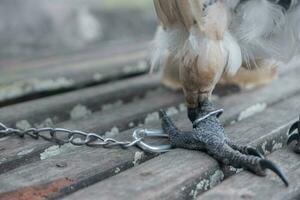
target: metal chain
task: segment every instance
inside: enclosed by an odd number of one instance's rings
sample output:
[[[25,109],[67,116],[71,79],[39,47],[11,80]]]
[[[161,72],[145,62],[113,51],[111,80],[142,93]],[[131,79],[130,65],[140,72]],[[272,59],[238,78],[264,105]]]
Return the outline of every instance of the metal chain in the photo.
[[[1,123],[0,124],[0,137],[11,136],[15,135],[21,137],[29,136],[35,139],[41,138],[47,141],[53,142],[62,145],[68,143],[78,146],[84,146],[82,145],[90,146],[94,146],[109,147],[118,146],[122,148],[126,148],[137,145],[144,137],[140,135],[132,141],[119,141],[115,139],[111,138],[105,138],[95,133],[90,133],[82,131],[66,129],[62,128],[49,128],[51,127],[43,128],[32,128],[25,130],[10,128]]]
[[[171,144],[150,145],[143,141],[146,137],[167,138],[170,136],[161,130],[149,129],[135,129],[132,135],[133,139],[132,141],[121,141],[111,138],[106,138],[95,133],[91,133],[82,131],[68,129],[62,128],[53,128],[49,127],[45,128],[30,128],[26,130],[17,129],[13,128],[9,128],[0,122],[0,137],[11,136],[18,136],[22,138],[29,136],[35,139],[39,139],[41,138],[47,141],[55,143],[61,145],[68,143],[78,146],[82,146],[84,145],[92,147],[102,147],[106,148],[118,146],[122,148],[128,148],[134,146],[139,146],[142,150],[153,153],[159,153],[166,152],[173,148]],[[215,115],[219,116],[224,111],[221,109],[219,110],[213,111],[203,117],[201,117],[195,121],[194,125],[204,120],[210,116]]]

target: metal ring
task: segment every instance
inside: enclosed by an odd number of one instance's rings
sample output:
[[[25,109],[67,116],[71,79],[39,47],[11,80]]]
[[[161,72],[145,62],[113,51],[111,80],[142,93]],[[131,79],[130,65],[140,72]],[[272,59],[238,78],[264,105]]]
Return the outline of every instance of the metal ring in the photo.
[[[199,118],[193,122],[193,127],[197,126],[197,124],[204,120],[213,115],[217,115],[218,118],[224,111],[223,109],[218,109],[220,110],[213,111],[204,116]]]
[[[4,124],[0,123],[0,128],[3,130],[7,130],[8,129]]]
[[[143,139],[147,137],[152,137],[165,138],[169,138],[169,135],[162,132],[164,131],[160,130],[155,130],[141,129],[137,129],[133,132],[133,136],[134,140],[140,140],[135,144],[143,150],[147,152],[154,153],[161,153],[170,151],[172,148],[172,146],[170,145],[150,145],[141,140],[141,137]]]

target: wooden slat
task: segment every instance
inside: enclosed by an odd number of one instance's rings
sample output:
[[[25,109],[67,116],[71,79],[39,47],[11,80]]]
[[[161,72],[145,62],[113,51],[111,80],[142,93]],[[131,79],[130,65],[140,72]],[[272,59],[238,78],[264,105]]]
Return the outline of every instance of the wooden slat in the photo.
[[[1,72],[0,81],[0,104],[5,105],[6,102],[10,103],[20,99],[21,98],[27,98],[40,95],[52,94],[49,92],[69,90],[100,83],[106,82],[110,80],[124,78],[130,76],[147,73],[149,68],[145,60],[147,53],[146,51],[141,51],[139,52],[134,52],[106,58],[83,61],[85,62],[72,63],[30,70],[6,72],[8,73]]]
[[[61,65],[57,65],[41,68],[42,69],[32,70],[30,69],[21,71],[3,72],[0,81],[1,85],[7,85],[12,84],[17,81],[31,79],[36,79],[49,78],[47,79],[55,78],[64,77],[74,81],[78,80],[79,81],[83,79],[80,75],[84,75],[88,74],[90,75],[86,81],[91,81],[88,79],[93,79],[93,73],[97,73],[101,74],[105,77],[106,74],[110,74],[117,71],[119,72],[119,76],[126,74],[125,68],[128,68],[128,72],[131,65],[134,72],[134,64],[145,59],[147,54],[146,51],[140,51],[138,52],[132,52],[125,54],[108,57],[100,59],[87,60],[80,62],[70,63],[66,63]],[[145,71],[148,69],[145,67],[141,70]],[[78,77],[74,77],[75,74]]]
[[[117,127],[119,131],[125,130],[143,123],[145,118],[148,113],[152,113],[159,110],[159,109],[172,107],[181,104],[183,104],[184,100],[182,95],[175,92],[167,91],[164,90],[160,92],[157,92],[153,95],[146,97],[146,99],[138,100],[131,102],[119,107],[111,109],[107,112],[106,110],[101,112],[94,113],[91,117],[75,121],[74,120],[63,123],[62,126],[65,127],[78,130],[84,130],[88,131],[97,132],[101,134],[105,134],[105,131],[109,130],[113,127]]]
[[[203,153],[194,151],[174,150],[173,152],[162,155],[141,165],[77,192],[65,198],[74,200],[79,199],[96,199],[100,196],[104,199],[183,199],[192,198],[207,190],[222,181],[224,174],[219,167],[216,161]],[[286,132],[291,123],[297,118],[298,112],[289,105],[300,106],[299,95],[273,106],[264,111],[264,113],[240,122],[227,128],[226,131],[229,137],[242,144],[252,144],[259,145],[267,151],[271,152],[277,148],[281,147],[286,140]],[[266,181],[271,180],[276,187],[285,187],[279,178],[274,176],[266,176]]]
[[[217,200],[221,199],[236,200],[248,199],[263,200],[267,199],[278,200],[290,200],[299,199],[300,195],[300,160],[298,155],[291,151],[287,149],[283,149],[268,156],[268,158],[279,164],[284,171],[285,171],[290,183],[289,187],[287,188],[277,183],[277,177],[270,173],[268,173],[268,179],[260,178],[252,175],[247,172],[242,172],[228,179],[221,184],[198,198],[200,200]]]
[[[78,105],[85,106],[89,111],[95,112],[102,109],[103,105],[115,103],[117,101],[121,101],[125,103],[134,99],[135,98],[144,96],[148,92],[159,87],[159,77],[157,76],[146,75],[139,77],[102,85],[58,95],[51,97],[30,101],[23,103],[5,107],[0,109],[0,121],[10,126],[15,126],[19,121],[25,120],[30,124],[41,124],[47,119],[51,119],[52,122],[56,124],[70,119],[70,112]]]
[[[23,72],[29,70],[35,70],[41,68],[51,67],[56,66],[62,66],[66,64],[74,63],[79,62],[83,62],[89,60],[97,60],[105,58],[134,52],[143,51],[147,49],[149,45],[149,40],[144,40],[140,41],[137,41],[133,43],[128,41],[122,42],[115,42],[111,44],[106,44],[99,46],[79,51],[73,52],[56,55],[48,55],[36,58],[29,58],[18,60],[20,59],[12,59],[11,61],[7,60],[3,62],[3,60],[0,61],[0,66],[1,72],[5,73],[14,71]]]
[[[55,157],[21,167],[0,176],[1,184],[0,191],[3,192],[10,190],[16,189],[19,187],[39,184],[45,182],[50,182],[58,178],[67,177],[74,181],[74,187],[71,187],[75,190],[85,185],[96,182],[112,175],[118,172],[133,166],[134,157],[138,151],[135,147],[126,151],[122,150],[108,149],[93,149],[84,147],[79,149],[74,149],[68,150]],[[190,128],[190,124],[186,118],[186,113],[182,113],[177,118],[183,128]],[[76,169],[66,167],[66,169],[59,169],[52,164],[60,162],[67,162],[69,166],[76,166]],[[120,134],[119,138],[126,139],[130,139],[132,131],[127,131]],[[234,116],[241,112],[241,110],[236,109],[234,104],[226,108],[227,111],[235,110]],[[48,169],[47,176],[38,169],[44,169]],[[146,160],[154,156],[146,155],[142,158]],[[254,100],[248,100],[248,106],[253,104]],[[155,124],[150,127],[159,127],[159,124]],[[87,166],[86,162],[92,162],[93,164]],[[18,177],[18,183],[11,182],[16,179]],[[21,179],[17,175],[21,173],[23,175]],[[253,92],[252,97],[256,97],[256,92]],[[82,157],[88,159],[82,161]],[[72,157],[72,161],[68,159]],[[272,98],[271,102],[275,100]],[[60,189],[66,188],[64,186]]]
[[[241,95],[237,94],[232,95],[227,98],[223,98],[221,102],[216,102],[217,106],[225,108],[235,104],[237,110],[243,111],[242,113],[234,114],[235,110],[225,110],[224,115],[228,120],[227,122],[231,123],[242,118],[247,116],[247,114],[251,114],[251,110],[258,110],[262,109],[266,106],[271,105],[290,97],[295,94],[300,92],[300,88],[298,87],[300,84],[299,74],[300,72],[300,67],[295,65],[290,67],[287,71],[283,71],[277,79],[273,81],[270,85],[246,92]]]

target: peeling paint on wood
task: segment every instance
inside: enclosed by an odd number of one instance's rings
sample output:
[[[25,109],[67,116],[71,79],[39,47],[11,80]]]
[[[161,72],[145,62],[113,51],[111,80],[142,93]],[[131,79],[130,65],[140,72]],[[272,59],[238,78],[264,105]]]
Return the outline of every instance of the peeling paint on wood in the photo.
[[[101,109],[103,110],[101,111],[108,111],[119,107],[123,105],[124,104],[123,101],[119,100],[115,102],[110,104],[104,104]]]
[[[92,111],[87,108],[86,106],[80,104],[78,105],[77,105],[71,110],[70,114],[70,118],[73,120],[77,120],[86,118],[92,114]]]
[[[144,124],[150,124],[154,122],[159,120],[159,113],[157,112],[153,112],[155,113],[151,113],[147,115],[144,121]]]
[[[4,101],[8,99],[16,98],[36,92],[51,91],[59,89],[63,89],[72,87],[74,85],[74,81],[66,78],[64,77],[58,77],[60,78],[52,79],[32,79],[24,81],[15,82],[15,83],[8,85],[2,85],[0,88],[0,101]]]
[[[146,61],[144,60],[140,60],[142,61],[137,61],[139,62],[135,65],[129,65],[124,67],[123,69],[123,73],[126,74],[130,74],[144,72],[148,69],[148,65]]]
[[[24,150],[16,154],[19,156],[23,156],[29,154],[34,151],[34,148],[30,149]]]
[[[190,195],[194,200],[198,195],[200,193],[202,193],[214,187],[221,182],[224,178],[224,174],[221,170],[217,169],[215,172],[206,179],[203,179],[196,185],[195,189],[191,190]]]
[[[136,152],[134,156],[133,165],[135,166],[139,164],[143,157],[144,153],[145,152]]]
[[[113,127],[109,132],[108,130],[105,134],[105,137],[110,138],[115,138],[120,132],[118,128],[117,127]]]
[[[54,127],[54,123],[52,119],[50,118],[45,119],[43,122],[42,122],[39,124],[38,124],[33,125],[37,128],[53,127]]]
[[[242,112],[240,114],[238,117],[237,121],[240,121],[247,118],[252,116],[263,111],[267,108],[267,104],[265,103],[260,103],[256,104],[248,108]]]
[[[117,173],[121,172],[121,169],[118,167],[117,167],[114,172],[116,173],[114,174],[119,174]]]
[[[0,194],[0,199],[11,200],[43,200],[49,198],[50,198],[59,192],[61,188],[65,188],[73,183],[73,180],[72,180],[68,178],[60,178],[62,179],[55,180],[51,182],[46,184],[21,188],[17,190],[5,193]]]
[[[40,155],[40,159],[43,160],[48,159],[61,154],[61,153],[70,151],[81,147],[75,146],[74,145],[67,143],[69,144],[65,144],[61,146],[55,145],[50,147],[43,151]]]
[[[16,128],[23,130],[25,130],[33,127],[32,126],[27,120],[22,120],[16,123]]]
[[[99,73],[95,73],[93,76],[93,80],[97,81],[98,82],[102,81],[104,79],[104,75],[103,75]]]

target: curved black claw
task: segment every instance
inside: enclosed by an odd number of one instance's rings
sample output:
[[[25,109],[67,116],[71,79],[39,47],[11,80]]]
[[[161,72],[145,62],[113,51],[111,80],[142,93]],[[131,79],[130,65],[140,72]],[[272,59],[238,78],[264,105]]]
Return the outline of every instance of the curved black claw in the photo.
[[[300,118],[299,121],[295,122],[291,127],[289,130],[288,134],[290,135],[292,133],[297,130],[298,130],[298,134],[300,131]]]
[[[288,133],[289,135],[287,142],[287,145],[289,145],[293,142],[295,141],[296,143],[293,147],[294,152],[295,152],[299,154],[300,154],[300,120],[296,122],[291,126]],[[298,132],[295,132],[296,131]]]
[[[259,157],[263,159],[265,158],[264,155],[259,152],[256,148],[251,147],[247,147],[247,149],[246,150],[248,155],[251,155]]]
[[[287,144],[288,145],[289,145],[294,141],[295,141],[299,142],[300,140],[300,134],[298,133],[293,133],[295,134],[291,134],[288,139]]]
[[[272,171],[280,177],[280,178],[284,183],[287,188],[289,185],[288,181],[286,177],[280,169],[272,162],[268,160],[264,159],[263,159],[259,161],[259,163],[262,169],[264,170],[268,169]]]

